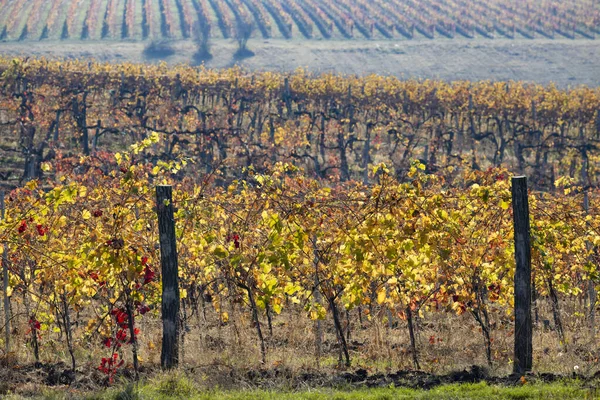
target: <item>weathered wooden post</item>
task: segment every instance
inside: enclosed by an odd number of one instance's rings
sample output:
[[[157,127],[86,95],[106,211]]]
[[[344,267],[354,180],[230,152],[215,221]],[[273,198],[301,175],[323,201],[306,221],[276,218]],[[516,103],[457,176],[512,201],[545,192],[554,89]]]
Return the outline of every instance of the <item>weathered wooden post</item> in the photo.
[[[174,210],[172,199],[172,186],[157,186],[156,189],[161,259],[162,283],[162,308],[163,336],[161,354],[161,365],[163,369],[170,369],[176,367],[179,361],[179,321],[180,299],[178,276],[178,266],[175,229]]]
[[[317,245],[317,239],[316,234],[313,238],[313,247],[314,261],[313,261],[315,270],[313,295],[317,303],[321,304],[322,300],[320,289],[319,268],[319,264],[320,260]],[[320,365],[320,361],[322,353],[323,331],[321,321],[318,317],[315,321],[315,344],[317,367],[321,366]]]
[[[514,360],[513,373],[522,374],[532,370],[532,329],[531,306],[531,249],[527,178],[523,176],[512,177],[512,191],[516,269],[514,280],[515,297],[514,302],[515,321],[514,338]]]
[[[287,119],[291,119],[292,115],[292,111],[291,92],[289,78],[290,77],[285,77],[284,82],[284,88],[283,99],[286,105],[287,115]]]
[[[3,285],[3,295],[4,315],[5,347],[6,355],[8,355],[10,351],[10,302],[8,294],[8,286],[9,282],[8,269],[8,258],[7,247],[5,243],[4,246],[2,257]],[[5,194],[3,190],[0,194],[0,205],[1,219],[4,220],[5,216]]]
[[[592,335],[595,335],[595,309],[597,301],[597,294],[595,288],[595,282],[590,275],[588,277],[588,291],[587,295],[588,299],[588,303],[590,330]],[[584,195],[584,203],[583,205],[586,216],[589,214],[589,192],[586,187]],[[586,240],[586,248],[589,253],[592,249],[592,243]]]
[[[589,199],[589,189],[590,183],[588,177],[589,159],[585,145],[582,150],[582,163],[581,180],[584,187],[584,192],[583,207],[586,217],[589,213],[589,208],[590,204]],[[589,312],[588,317],[590,325],[591,334],[595,336],[595,309],[597,301],[597,294],[595,288],[595,282],[589,274],[588,276],[588,284],[587,293]],[[592,249],[592,243],[586,240],[586,249],[589,253]],[[583,133],[580,133],[580,137],[585,141]]]

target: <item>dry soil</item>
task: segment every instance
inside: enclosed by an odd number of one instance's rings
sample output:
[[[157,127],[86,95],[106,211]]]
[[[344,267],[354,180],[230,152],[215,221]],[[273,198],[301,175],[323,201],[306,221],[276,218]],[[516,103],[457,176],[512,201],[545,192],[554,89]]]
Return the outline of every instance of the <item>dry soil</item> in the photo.
[[[255,53],[254,57],[238,60],[233,57],[237,44],[232,40],[216,39],[212,41],[213,59],[205,64],[209,67],[222,68],[238,64],[249,70],[290,71],[302,67],[314,72],[331,72],[362,75],[373,74],[393,75],[405,78],[456,80],[490,80],[494,81],[519,80],[547,84],[553,82],[564,88],[577,85],[600,86],[600,40],[492,39],[455,39],[379,41],[333,40],[290,40],[276,39],[266,40],[252,39],[248,46]],[[22,55],[67,58],[90,58],[110,62],[158,62],[162,59],[149,59],[142,56],[146,42],[43,41],[39,42],[10,42],[0,43],[0,55]],[[163,60],[169,63],[193,63],[194,45],[191,41],[178,41],[173,43],[177,53]]]

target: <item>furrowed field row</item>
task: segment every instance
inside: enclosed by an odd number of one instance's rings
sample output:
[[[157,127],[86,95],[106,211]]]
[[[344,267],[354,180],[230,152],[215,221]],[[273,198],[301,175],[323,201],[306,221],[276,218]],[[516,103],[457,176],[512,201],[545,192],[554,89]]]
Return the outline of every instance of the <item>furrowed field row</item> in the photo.
[[[61,37],[65,39],[132,38],[189,38],[196,23],[219,26],[221,35],[212,29],[213,36],[232,37],[239,23],[251,21],[256,28],[254,35],[266,38],[277,37],[312,37],[317,33],[313,31],[313,25],[323,38],[348,38],[367,39],[376,38],[451,37],[481,37],[492,38],[498,36],[513,38],[517,35],[527,38],[544,37],[585,38],[594,39],[600,32],[600,8],[591,0],[547,0],[541,1],[527,0],[517,5],[509,0],[427,0],[423,1],[405,0],[380,1],[350,0],[210,0],[211,12],[198,13],[200,0],[141,0],[144,18],[135,18],[135,1],[126,0],[124,5],[116,1],[84,0],[57,0],[43,1],[7,0],[0,3],[0,40],[32,40]],[[66,13],[67,28],[56,24],[60,13]],[[115,34],[117,21],[122,21],[127,28],[121,35]]]

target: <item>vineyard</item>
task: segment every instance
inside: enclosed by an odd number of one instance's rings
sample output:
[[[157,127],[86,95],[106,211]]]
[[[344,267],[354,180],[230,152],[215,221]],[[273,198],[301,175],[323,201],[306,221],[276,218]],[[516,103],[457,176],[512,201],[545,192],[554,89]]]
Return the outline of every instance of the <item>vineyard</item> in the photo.
[[[50,0],[2,0],[0,4],[0,40],[88,39],[93,40],[106,40],[187,39],[193,37],[195,31],[208,32],[212,38],[234,38],[238,27],[250,24],[256,28],[254,35],[261,38],[340,39],[391,39],[475,37],[492,38],[583,38],[594,39],[600,32],[600,6],[596,0],[526,0],[517,2],[510,0],[392,0],[196,0]]]
[[[515,172],[530,176],[535,370],[591,376],[599,369],[596,319],[600,231],[599,162],[600,154],[600,90],[582,87],[568,90],[518,83],[410,81],[375,76],[360,78],[306,74],[246,74],[237,69],[220,71],[184,66],[113,64],[28,59],[0,60],[0,151],[4,189],[0,235],[4,270],[4,313],[11,329],[3,329],[4,357],[49,370],[45,383],[80,384],[83,371],[91,370],[107,385],[122,377],[134,378],[158,362],[161,290],[169,284],[161,273],[163,232],[156,215],[169,208],[174,214],[179,289],[170,299],[181,299],[181,309],[170,316],[176,321],[180,362],[217,369],[224,364],[281,370],[288,362],[307,367],[359,367],[389,373],[400,368],[441,372],[480,363],[505,374],[511,362],[515,260],[510,176]],[[172,184],[173,198],[157,202],[155,187]],[[47,369],[61,361],[64,370]],[[18,384],[6,378],[9,389]]]
[[[252,166],[260,173],[276,162],[294,162],[314,178],[345,182],[355,180],[370,183],[368,166],[386,163],[399,177],[408,170],[412,160],[420,159],[431,173],[450,165],[458,170],[510,167],[513,172],[528,175],[536,189],[553,191],[558,177],[582,178],[584,187],[597,186],[600,172],[597,167],[600,154],[600,90],[584,87],[567,90],[517,82],[480,83],[403,80],[392,77],[369,76],[365,78],[310,74],[302,71],[286,75],[273,73],[247,74],[238,69],[220,71],[186,66],[111,65],[77,61],[19,60],[0,59],[0,72],[4,77],[3,91],[0,97],[0,155],[3,165],[0,177],[7,187],[15,187],[32,178],[42,176],[42,162],[69,157],[119,151],[158,132],[161,141],[153,147],[154,160],[173,160],[182,156],[190,158],[198,169],[207,173],[218,170],[222,181],[246,177],[241,168]]]

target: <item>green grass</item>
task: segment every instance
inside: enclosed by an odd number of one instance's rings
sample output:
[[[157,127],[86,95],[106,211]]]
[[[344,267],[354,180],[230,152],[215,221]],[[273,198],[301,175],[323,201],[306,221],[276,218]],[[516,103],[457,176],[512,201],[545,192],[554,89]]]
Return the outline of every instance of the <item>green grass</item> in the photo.
[[[448,399],[574,399],[595,398],[591,392],[574,386],[556,385],[533,385],[529,387],[509,388],[492,387],[485,384],[475,384],[471,385],[455,385],[443,386],[429,391],[400,388],[372,389],[363,389],[351,391],[327,390],[318,390],[303,392],[293,392],[287,393],[263,391],[235,392],[215,392],[196,395],[195,399],[221,399],[225,400],[242,399],[267,399],[298,400],[303,399],[314,400],[329,399],[350,400],[419,399],[423,400]],[[163,397],[168,400],[174,397]]]
[[[119,389],[111,389],[101,393],[87,394],[59,391],[47,391],[30,398],[54,400],[73,399],[102,400],[201,400],[267,399],[278,400],[298,400],[302,399],[315,400],[327,399],[342,400],[417,399],[421,400],[454,399],[545,399],[600,399],[600,391],[584,387],[582,383],[575,381],[547,384],[527,384],[516,387],[491,386],[485,383],[446,385],[428,391],[402,388],[357,389],[353,390],[325,389],[318,389],[294,392],[259,390],[237,391],[223,391],[219,390],[203,391],[199,390],[190,379],[182,375],[169,375],[161,380],[140,385],[137,389],[130,384]],[[20,396],[10,395],[4,398],[10,400],[24,399]]]

